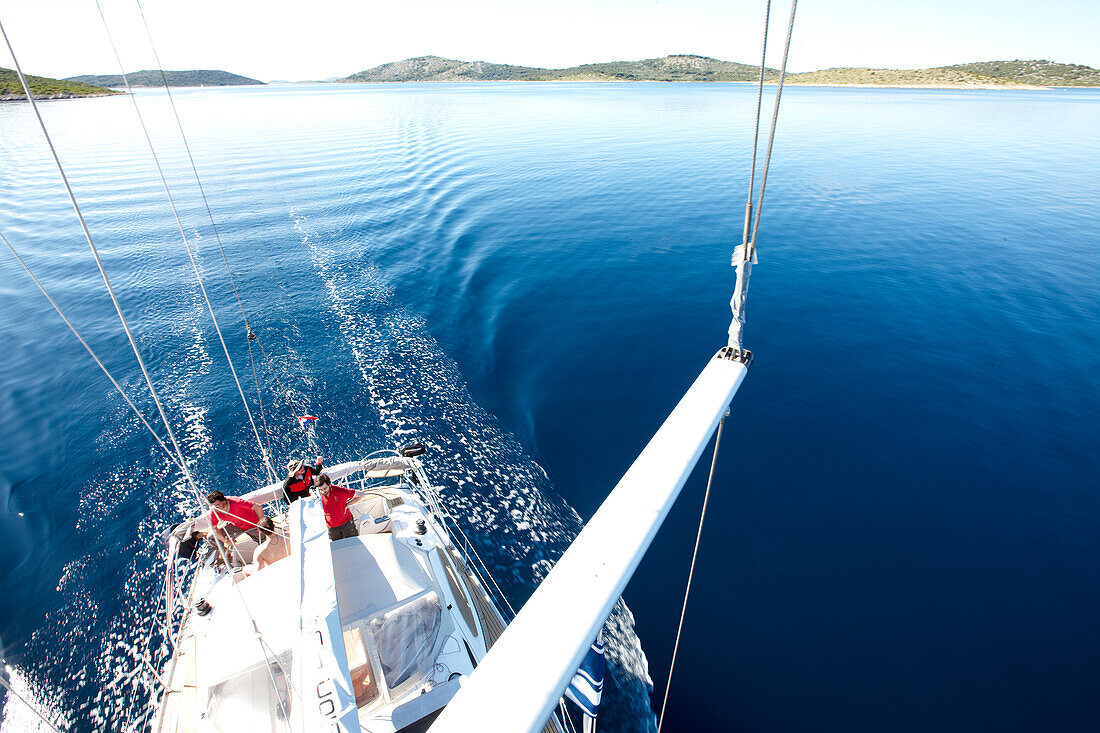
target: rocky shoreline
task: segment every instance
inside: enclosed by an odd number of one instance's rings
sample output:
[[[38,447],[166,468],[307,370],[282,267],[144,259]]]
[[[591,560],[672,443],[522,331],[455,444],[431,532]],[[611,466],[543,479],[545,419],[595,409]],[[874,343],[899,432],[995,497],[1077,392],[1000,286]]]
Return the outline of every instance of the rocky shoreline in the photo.
[[[122,94],[125,92],[117,91],[113,91],[109,93],[81,94],[70,93],[36,94],[34,97],[35,101],[46,101],[76,99],[87,98],[112,96],[115,94]],[[26,94],[19,94],[6,94],[0,95],[0,102],[27,102]]]

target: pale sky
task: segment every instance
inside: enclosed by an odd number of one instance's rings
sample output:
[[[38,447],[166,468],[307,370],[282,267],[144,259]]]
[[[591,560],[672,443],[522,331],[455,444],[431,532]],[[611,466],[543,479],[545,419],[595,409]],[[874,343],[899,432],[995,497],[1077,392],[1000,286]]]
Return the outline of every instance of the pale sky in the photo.
[[[337,0],[142,0],[165,69],[221,69],[266,81],[318,79],[347,75],[382,63],[422,55],[556,68],[612,60],[636,60],[676,53],[691,53],[747,63],[758,63],[764,1],[756,0],[401,0],[386,2]],[[800,0],[789,67],[793,72],[841,66],[916,68],[986,60],[1042,59],[1100,67],[1100,0],[870,0]],[[56,77],[118,72],[93,0],[0,0],[0,18],[27,73]],[[127,70],[155,68],[134,0],[101,0]],[[773,1],[769,65],[778,65],[790,6],[786,0]],[[0,47],[0,66],[12,67],[6,48]]]

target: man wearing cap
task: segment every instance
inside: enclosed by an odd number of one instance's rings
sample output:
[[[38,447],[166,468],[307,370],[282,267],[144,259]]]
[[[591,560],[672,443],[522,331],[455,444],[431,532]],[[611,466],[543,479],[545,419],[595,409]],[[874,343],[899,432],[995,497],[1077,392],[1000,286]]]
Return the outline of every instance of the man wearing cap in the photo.
[[[306,465],[305,460],[292,459],[287,463],[288,476],[283,485],[283,491],[287,501],[291,503],[308,495],[309,490],[313,483],[314,477],[320,474],[322,469],[322,456],[317,456],[314,466]]]

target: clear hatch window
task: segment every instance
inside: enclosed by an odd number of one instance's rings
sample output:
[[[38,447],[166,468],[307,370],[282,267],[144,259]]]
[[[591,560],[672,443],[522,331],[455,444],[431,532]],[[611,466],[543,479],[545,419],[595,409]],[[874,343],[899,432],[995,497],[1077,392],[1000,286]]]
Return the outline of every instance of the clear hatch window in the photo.
[[[384,615],[371,620],[370,627],[374,637],[383,674],[388,688],[394,690],[410,679],[421,679],[434,664],[433,652],[440,630],[442,618],[442,609],[438,595],[433,591]]]

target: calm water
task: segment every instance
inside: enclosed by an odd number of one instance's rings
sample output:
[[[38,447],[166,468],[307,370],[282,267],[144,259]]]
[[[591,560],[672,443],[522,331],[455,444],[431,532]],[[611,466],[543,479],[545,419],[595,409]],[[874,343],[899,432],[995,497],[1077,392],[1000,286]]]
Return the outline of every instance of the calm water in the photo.
[[[722,448],[665,730],[974,730],[1092,729],[1100,712],[1099,462],[1100,356],[1100,92],[789,89],[785,97],[749,306],[747,342],[757,359],[735,403]],[[745,194],[753,89],[738,85],[477,84],[290,87],[182,90],[176,96],[245,304],[295,408],[321,416],[318,438],[332,463],[418,437],[432,445],[429,466],[514,603],[522,602],[725,338],[732,273],[728,265]],[[0,409],[0,639],[18,687],[83,730],[139,729],[147,712],[149,678],[136,659],[164,651],[148,634],[158,582],[159,531],[190,508],[161,454],[5,250],[0,253]],[[146,357],[203,484],[239,493],[264,481],[252,437],[127,98],[49,103],[41,107]],[[0,105],[0,229],[18,247],[113,370],[137,391],[140,379],[29,108]],[[611,681],[601,731],[653,731],[667,672],[704,483],[693,478],[631,584],[614,622]],[[240,318],[162,94],[140,94],[232,351],[254,394]],[[260,366],[266,421],[279,460],[305,445],[270,371]],[[31,725],[26,711],[6,703],[4,731]]]

